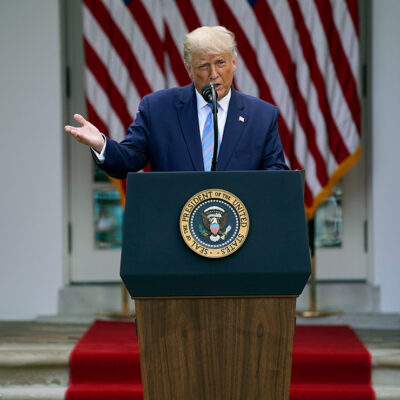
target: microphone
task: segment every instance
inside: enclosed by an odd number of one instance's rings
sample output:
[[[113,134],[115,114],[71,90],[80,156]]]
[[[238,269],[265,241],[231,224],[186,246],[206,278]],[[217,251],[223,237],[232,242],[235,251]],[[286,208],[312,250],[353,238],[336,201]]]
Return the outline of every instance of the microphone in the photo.
[[[217,105],[217,101],[218,95],[215,88],[215,85],[212,81],[210,84],[203,86],[201,90],[201,94],[204,99],[207,103],[212,103],[213,122],[214,128],[214,148],[212,162],[211,167],[211,171],[216,171],[217,158],[218,150],[218,126],[217,111],[218,113]]]
[[[204,99],[207,103],[212,103],[213,99],[213,91],[214,89],[216,100],[218,96],[215,90],[215,85],[213,82],[209,84],[202,87],[201,92],[201,94]]]

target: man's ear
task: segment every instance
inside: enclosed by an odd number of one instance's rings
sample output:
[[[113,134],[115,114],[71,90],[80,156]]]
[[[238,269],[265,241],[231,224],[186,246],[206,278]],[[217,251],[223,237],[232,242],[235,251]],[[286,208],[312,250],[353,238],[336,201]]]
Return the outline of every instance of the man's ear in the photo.
[[[237,57],[236,57],[232,60],[233,68],[233,72],[237,71],[236,70],[237,64]]]
[[[190,66],[186,64],[185,63],[185,68],[191,80],[192,80],[192,75],[191,66]]]

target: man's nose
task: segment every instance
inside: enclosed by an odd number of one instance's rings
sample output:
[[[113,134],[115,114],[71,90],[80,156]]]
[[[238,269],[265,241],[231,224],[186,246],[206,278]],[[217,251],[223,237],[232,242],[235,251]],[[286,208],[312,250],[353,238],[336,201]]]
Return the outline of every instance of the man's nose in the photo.
[[[216,66],[212,65],[211,64],[210,75],[210,80],[214,80],[217,79],[218,76]]]

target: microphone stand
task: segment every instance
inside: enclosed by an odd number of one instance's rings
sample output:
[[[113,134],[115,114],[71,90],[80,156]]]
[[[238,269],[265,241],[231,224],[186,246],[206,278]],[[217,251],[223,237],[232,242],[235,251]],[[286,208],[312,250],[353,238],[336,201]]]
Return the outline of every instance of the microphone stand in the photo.
[[[217,104],[217,94],[215,88],[215,86],[213,82],[210,83],[211,88],[212,98],[212,111],[213,115],[214,133],[214,146],[212,162],[211,167],[211,171],[216,171],[217,162],[218,148],[218,139],[219,135],[218,130],[218,122],[217,111],[218,113]]]

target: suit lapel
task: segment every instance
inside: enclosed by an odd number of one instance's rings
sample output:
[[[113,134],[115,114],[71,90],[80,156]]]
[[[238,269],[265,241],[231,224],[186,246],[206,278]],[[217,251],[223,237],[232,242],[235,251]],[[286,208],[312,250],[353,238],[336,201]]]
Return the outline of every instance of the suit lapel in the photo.
[[[247,114],[245,113],[244,106],[239,94],[232,88],[232,89],[227,118],[224,130],[223,138],[221,144],[217,169],[222,170],[226,169],[233,154],[236,146],[245,129],[247,122]]]
[[[200,171],[204,170],[202,151],[199,128],[197,109],[197,105],[194,86],[193,84],[183,88],[181,97],[176,106],[178,116],[181,128],[195,171]]]

